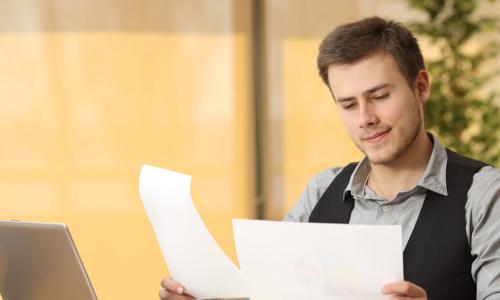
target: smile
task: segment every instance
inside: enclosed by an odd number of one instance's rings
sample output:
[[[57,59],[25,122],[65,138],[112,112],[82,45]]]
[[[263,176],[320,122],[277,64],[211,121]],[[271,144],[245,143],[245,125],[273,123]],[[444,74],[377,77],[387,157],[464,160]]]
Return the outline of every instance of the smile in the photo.
[[[380,141],[386,137],[388,133],[391,129],[387,129],[387,130],[373,134],[363,138],[361,139],[363,140],[370,143],[375,143]]]

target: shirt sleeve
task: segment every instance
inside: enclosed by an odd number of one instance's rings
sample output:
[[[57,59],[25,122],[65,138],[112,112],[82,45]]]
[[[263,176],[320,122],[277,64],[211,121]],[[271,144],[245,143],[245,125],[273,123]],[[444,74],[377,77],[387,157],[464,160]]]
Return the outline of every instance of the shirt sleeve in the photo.
[[[490,166],[486,166],[474,175],[472,184],[468,192],[468,199],[466,208],[467,233],[470,242],[472,255],[476,257],[472,264],[471,270],[473,278],[476,282],[477,286],[477,299],[500,299],[500,189],[500,170]]]
[[[321,197],[336,176],[341,172],[342,168],[332,168],[323,171],[313,177],[307,184],[305,189],[301,195],[295,206],[288,212],[284,218],[284,221],[295,222],[308,222],[310,214]]]

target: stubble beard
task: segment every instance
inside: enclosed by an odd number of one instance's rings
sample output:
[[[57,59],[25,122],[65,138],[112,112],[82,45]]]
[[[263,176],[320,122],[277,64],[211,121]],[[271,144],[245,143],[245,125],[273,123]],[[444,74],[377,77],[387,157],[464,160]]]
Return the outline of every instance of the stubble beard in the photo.
[[[371,155],[361,147],[361,145],[357,144],[358,149],[360,149],[367,157],[371,164],[380,165],[384,165],[389,164],[397,160],[407,153],[409,149],[414,143],[418,136],[421,128],[422,123],[422,119],[419,112],[416,110],[416,118],[415,123],[413,127],[408,129],[409,133],[404,136],[402,136],[400,142],[394,145],[385,145],[390,147],[386,151],[380,155]],[[396,133],[391,131],[389,134],[394,134]]]

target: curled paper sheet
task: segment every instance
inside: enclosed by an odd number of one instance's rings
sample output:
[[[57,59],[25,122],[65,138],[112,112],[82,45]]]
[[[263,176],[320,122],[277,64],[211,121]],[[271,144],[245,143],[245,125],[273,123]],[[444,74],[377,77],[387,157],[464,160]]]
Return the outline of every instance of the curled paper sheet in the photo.
[[[180,282],[187,288],[186,292],[199,299],[222,298],[236,298],[248,295],[244,285],[241,273],[238,269],[219,247],[205,226],[192,201],[191,194],[191,177],[187,175],[147,165],[141,168],[139,183],[140,195],[162,251],[165,260],[173,277],[176,281]]]

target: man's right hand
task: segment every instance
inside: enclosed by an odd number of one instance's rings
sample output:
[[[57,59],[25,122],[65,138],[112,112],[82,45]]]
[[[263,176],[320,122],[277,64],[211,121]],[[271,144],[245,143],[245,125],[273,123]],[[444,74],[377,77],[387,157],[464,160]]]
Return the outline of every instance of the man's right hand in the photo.
[[[159,296],[161,300],[194,300],[195,298],[185,293],[185,288],[179,283],[175,281],[170,277],[166,277],[161,280],[161,288],[159,292]]]

